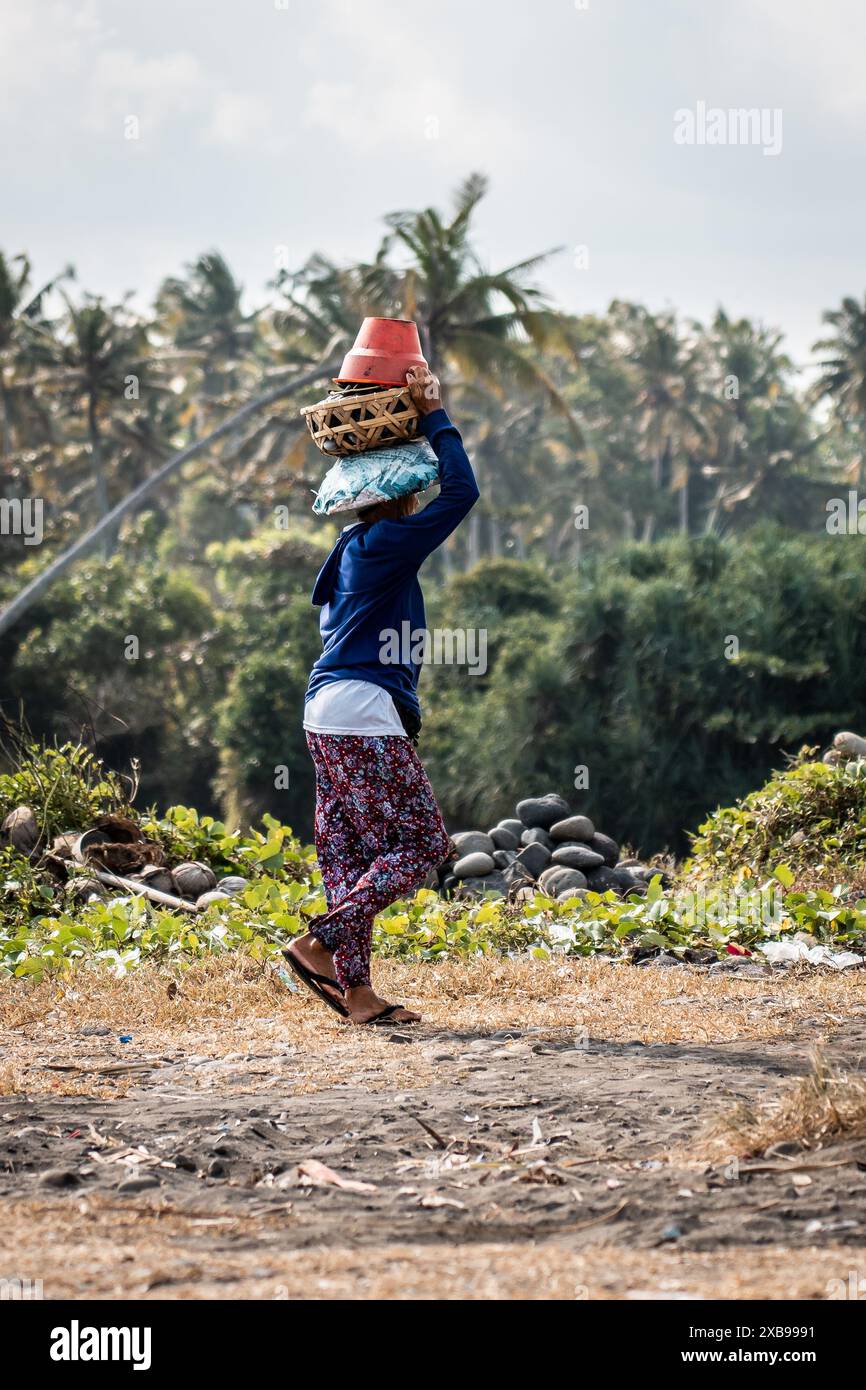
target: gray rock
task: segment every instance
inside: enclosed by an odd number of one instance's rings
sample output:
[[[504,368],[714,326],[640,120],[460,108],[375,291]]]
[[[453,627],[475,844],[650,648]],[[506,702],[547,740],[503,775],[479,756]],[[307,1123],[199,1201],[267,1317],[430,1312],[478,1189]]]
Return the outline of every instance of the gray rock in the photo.
[[[531,797],[520,801],[516,808],[517,815],[525,827],[549,829],[554,823],[569,816],[570,808],[560,795],[549,793],[541,797]]]
[[[583,891],[587,888],[587,878],[581,871],[563,866],[551,866],[542,873],[539,880],[539,886],[548,896],[558,897],[560,893]]]
[[[514,903],[530,902],[534,899],[536,892],[535,886],[531,884],[517,888],[513,896]]]
[[[459,881],[454,874],[447,874],[442,878],[440,885],[440,890],[444,893],[452,892],[458,885]]]
[[[585,898],[586,894],[586,889],[577,888],[573,890],[565,890],[557,893],[556,900],[560,902],[565,902],[570,899],[579,898]]]
[[[454,900],[471,900],[480,899],[483,895],[483,878],[472,878],[470,879],[458,881],[458,885],[453,892],[452,896]]]
[[[603,857],[584,843],[578,843],[577,841],[553,847],[552,860],[554,864],[588,872],[603,866]]]
[[[587,876],[587,885],[592,892],[602,893],[612,890],[618,894],[621,892],[621,884],[614,870],[606,866],[602,866],[590,872]]]
[[[533,886],[534,881],[528,870],[516,858],[502,873],[510,892],[518,887],[524,885]]]
[[[613,839],[599,832],[595,832],[589,842],[589,847],[602,855],[605,865],[610,868],[614,868],[618,862],[619,856],[619,847]]]
[[[633,876],[629,870],[618,867],[611,870],[616,879],[620,890],[623,894],[642,889],[646,892],[646,884],[642,881]]]
[[[491,853],[479,851],[465,854],[454,864],[453,869],[454,876],[460,880],[482,877],[492,873],[496,867]]]
[[[594,823],[585,815],[573,815],[554,823],[550,829],[551,838],[555,841],[579,841],[588,843],[592,838],[595,832]]]
[[[515,864],[522,864],[534,880],[536,879],[550,863],[550,853],[545,846],[535,843],[525,847],[516,858]]]
[[[755,978],[763,977],[772,973],[772,967],[768,964],[762,964],[753,959],[745,957],[726,956],[709,966],[708,974],[735,973],[744,977]]]
[[[489,837],[497,850],[511,850],[516,851],[519,847],[520,842],[519,835],[514,833],[505,826],[499,825],[492,828],[489,833]]]
[[[797,1141],[784,1140],[770,1145],[764,1152],[765,1158],[770,1158],[778,1156],[785,1157],[795,1157],[803,1153],[803,1145]]]
[[[552,850],[553,844],[550,836],[547,831],[539,827],[523,830],[521,837],[521,844],[525,846],[530,844],[537,843],[544,845],[548,850]]]
[[[116,1189],[117,1193],[123,1195],[130,1195],[143,1191],[160,1187],[159,1179],[154,1175],[146,1172],[132,1175],[121,1182]]]
[[[491,857],[496,846],[490,836],[478,831],[464,831],[451,836],[457,848],[461,859],[476,853],[483,853]]]
[[[56,1168],[44,1171],[41,1175],[39,1180],[41,1184],[50,1187],[61,1188],[79,1185],[80,1179],[77,1173],[70,1169]]]
[[[483,877],[474,879],[473,883],[485,892],[491,892],[503,896],[507,895],[509,884],[505,873],[495,868],[494,871]]]
[[[504,818],[498,824],[496,828],[506,830],[510,832],[518,842],[525,826],[521,820],[512,818]]]
[[[492,856],[495,864],[500,869],[504,869],[516,859],[516,852],[513,850],[497,849]]]
[[[684,963],[677,958],[667,954],[661,954],[642,959],[635,962],[637,968],[684,968]]]
[[[647,866],[638,864],[632,865],[622,861],[617,864],[616,869],[627,869],[632,876],[648,885],[654,877],[659,876],[663,887],[669,887],[672,882],[671,875],[665,870],[656,866]]]

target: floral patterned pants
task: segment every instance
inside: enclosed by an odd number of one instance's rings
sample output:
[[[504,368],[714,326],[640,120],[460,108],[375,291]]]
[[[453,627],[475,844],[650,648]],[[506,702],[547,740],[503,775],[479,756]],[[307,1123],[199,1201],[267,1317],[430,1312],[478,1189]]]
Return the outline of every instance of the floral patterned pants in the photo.
[[[308,731],[306,736],[316,773],[315,843],[329,911],[309,924],[312,934],[334,955],[335,974],[343,989],[370,984],[370,956],[374,916],[398,898],[414,891],[432,868],[447,858],[448,836],[427,775],[408,737],[319,734]]]

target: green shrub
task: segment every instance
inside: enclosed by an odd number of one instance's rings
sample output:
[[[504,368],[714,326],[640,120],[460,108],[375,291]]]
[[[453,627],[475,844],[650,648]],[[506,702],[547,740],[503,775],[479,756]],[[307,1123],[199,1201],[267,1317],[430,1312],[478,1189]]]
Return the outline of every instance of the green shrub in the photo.
[[[768,783],[733,806],[716,810],[700,827],[693,841],[693,856],[688,867],[697,875],[727,875],[747,868],[759,873],[784,859],[795,862],[800,875],[807,870],[843,866],[862,868],[866,859],[866,761],[835,765],[804,760],[784,771],[774,773]]]

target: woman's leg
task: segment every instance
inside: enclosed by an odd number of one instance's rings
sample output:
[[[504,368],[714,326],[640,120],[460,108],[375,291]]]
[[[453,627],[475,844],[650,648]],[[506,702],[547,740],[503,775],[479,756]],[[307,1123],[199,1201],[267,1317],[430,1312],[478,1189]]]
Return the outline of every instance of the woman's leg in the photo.
[[[365,870],[368,863],[355,830],[345,815],[341,800],[329,774],[327,757],[319,742],[321,736],[307,731],[307,742],[316,773],[315,843],[319,867],[321,871],[328,909],[337,907]]]
[[[333,954],[341,984],[347,989],[369,986],[372,925],[376,914],[395,900],[415,890],[432,867],[444,860],[448,850],[447,834],[427,776],[410,741],[404,738],[321,735],[318,747],[340,809],[340,824],[353,827],[366,866],[335,909],[311,926],[312,933]],[[333,847],[329,846],[325,855],[330,859]]]
[[[308,731],[306,737],[316,776],[315,837],[316,851],[329,911],[338,905],[366,868],[366,862],[354,828],[346,819],[340,797],[329,774],[326,752],[321,736]],[[344,1003],[340,965],[330,949],[311,931],[292,942],[290,952],[308,969],[320,977],[319,986],[340,1003]]]
[[[329,912],[340,904],[369,866],[370,856],[365,850],[331,777],[328,764],[338,764],[340,755],[339,743],[332,748],[320,741],[329,737],[308,732],[307,740],[316,771],[316,794],[315,839],[317,858],[322,875]],[[369,983],[369,951],[364,953],[363,941],[358,942],[354,913],[339,920],[345,930],[343,937],[333,949],[333,965],[336,978],[344,990],[349,982]]]

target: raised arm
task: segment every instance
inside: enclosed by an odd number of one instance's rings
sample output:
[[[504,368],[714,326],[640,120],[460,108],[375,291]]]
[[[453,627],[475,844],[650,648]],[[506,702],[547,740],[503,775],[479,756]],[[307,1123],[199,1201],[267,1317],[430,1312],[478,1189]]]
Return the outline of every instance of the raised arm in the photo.
[[[479,493],[473,471],[458,431],[442,407],[438,380],[420,367],[407,376],[412,396],[421,413],[420,430],[430,442],[439,463],[440,490],[436,498],[420,512],[397,521],[382,520],[373,527],[367,541],[369,548],[389,550],[396,562],[418,567],[458,526],[478,499]]]

